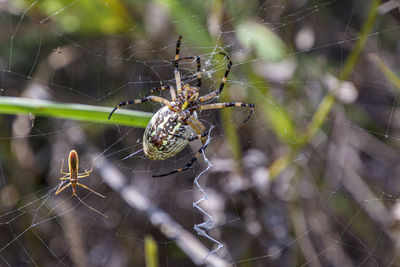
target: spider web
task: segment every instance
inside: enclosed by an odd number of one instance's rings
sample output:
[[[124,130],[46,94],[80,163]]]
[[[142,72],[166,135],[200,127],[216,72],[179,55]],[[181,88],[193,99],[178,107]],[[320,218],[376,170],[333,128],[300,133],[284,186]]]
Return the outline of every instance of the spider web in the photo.
[[[365,36],[358,35],[367,16],[370,1],[264,1],[245,4],[226,1],[223,16],[218,16],[218,7],[193,1],[156,1],[132,3],[120,1],[106,1],[98,5],[86,0],[28,1],[0,1],[1,40],[0,45],[0,87],[3,95],[114,107],[119,101],[142,97],[153,87],[175,84],[172,64],[178,35],[183,34],[181,56],[199,55],[202,59],[202,96],[218,88],[227,62],[217,53],[224,50],[232,58],[233,66],[222,97],[213,102],[238,101],[257,104],[255,113],[247,123],[242,123],[248,113],[247,109],[233,108],[229,114],[219,110],[200,113],[200,119],[210,131],[208,148],[189,171],[158,179],[150,177],[185,166],[202,145],[199,141],[192,142],[175,157],[162,161],[151,161],[145,157],[142,148],[143,129],[137,128],[23,115],[3,115],[0,140],[2,152],[0,164],[0,265],[71,266],[144,266],[146,261],[145,249],[147,237],[152,236],[158,249],[157,258],[161,266],[191,266],[195,261],[159,228],[147,214],[131,207],[122,192],[113,190],[102,173],[106,161],[126,178],[124,188],[134,188],[208,248],[204,261],[215,255],[233,265],[332,266],[374,265],[385,266],[398,265],[399,257],[399,135],[397,90],[378,69],[377,56],[393,70],[398,70],[399,17],[393,1],[386,2],[372,32]],[[293,147],[300,146],[300,141],[291,135],[291,128],[280,119],[288,117],[292,120],[298,134],[303,133],[328,90],[338,97],[331,112],[309,143],[297,151],[277,178],[269,177],[269,167]],[[80,171],[89,170],[94,160],[94,172],[80,182],[107,196],[105,200],[78,187],[79,198],[72,198],[49,213],[52,208],[70,196],[70,191],[55,195],[59,182],[61,163],[73,148],[79,152]],[[352,75],[346,83],[340,84],[337,79],[355,43],[366,36],[367,41]],[[179,64],[183,82],[194,85],[196,81],[196,64],[190,61]],[[246,33],[258,29],[269,37],[265,50],[259,50]],[[128,107],[153,113],[161,107],[156,102]],[[279,42],[285,45],[283,58],[272,58],[279,53]],[[87,206],[106,214],[110,219],[105,219]],[[170,99],[167,91],[157,94]],[[272,112],[280,121],[268,117]],[[278,35],[281,41],[272,41]]]

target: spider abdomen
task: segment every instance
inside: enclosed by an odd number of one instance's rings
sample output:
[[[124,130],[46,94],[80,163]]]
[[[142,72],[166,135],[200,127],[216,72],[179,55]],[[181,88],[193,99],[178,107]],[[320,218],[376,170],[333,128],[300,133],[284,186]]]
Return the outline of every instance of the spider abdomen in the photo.
[[[166,106],[164,106],[157,112],[153,116],[146,128],[143,138],[143,146],[145,154],[150,160],[163,160],[172,157],[181,151],[187,144],[188,140],[173,135],[185,137],[189,137],[193,130],[190,126],[182,122],[180,114],[172,111]]]

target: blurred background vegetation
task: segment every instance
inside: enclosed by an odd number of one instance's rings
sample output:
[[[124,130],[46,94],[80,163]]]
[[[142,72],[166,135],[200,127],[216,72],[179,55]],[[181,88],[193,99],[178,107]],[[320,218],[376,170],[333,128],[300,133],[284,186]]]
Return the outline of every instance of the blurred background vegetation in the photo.
[[[143,113],[131,119],[133,127],[107,123],[107,119],[65,119],[65,111],[30,112],[28,98],[87,105],[112,107],[122,100],[137,98],[161,83],[175,85],[170,61],[174,58],[177,36],[183,35],[181,56],[201,55],[202,61],[203,83],[200,94],[206,94],[218,87],[227,62],[217,52],[224,51],[232,57],[233,68],[219,102],[238,101],[256,104],[255,115],[246,123],[241,123],[249,112],[240,108],[203,112],[200,117],[211,132],[212,140],[205,153],[213,166],[201,176],[201,182],[210,199],[201,206],[214,217],[216,226],[208,233],[225,245],[217,254],[228,262],[241,266],[383,266],[400,264],[400,222],[399,113],[397,97],[400,89],[400,15],[395,0],[382,3],[376,0],[332,1],[309,0],[235,1],[155,0],[151,1],[15,0],[0,2],[0,86],[3,99],[0,103],[0,155],[0,259],[1,265],[22,266],[145,266],[190,266],[195,264],[178,247],[173,240],[169,240],[141,213],[129,207],[95,172],[100,166],[95,163],[93,174],[83,182],[108,197],[104,200],[82,190],[78,192],[83,201],[111,217],[106,220],[72,198],[54,210],[55,215],[47,215],[50,209],[69,196],[67,192],[54,197],[52,190],[57,187],[61,163],[73,148],[80,154],[82,170],[91,168],[91,153],[101,153],[128,178],[131,184],[195,236],[193,226],[207,219],[191,204],[202,197],[192,180],[208,166],[203,159],[187,172],[160,179],[151,176],[184,166],[201,146],[197,143],[191,144],[173,159],[153,163],[140,152],[143,129],[150,115]],[[184,81],[194,85],[196,67],[190,62],[181,66]],[[25,111],[11,109],[10,99],[5,97],[21,97]],[[161,106],[149,103],[130,108],[153,113]],[[212,251],[214,243],[202,237],[197,237]]]

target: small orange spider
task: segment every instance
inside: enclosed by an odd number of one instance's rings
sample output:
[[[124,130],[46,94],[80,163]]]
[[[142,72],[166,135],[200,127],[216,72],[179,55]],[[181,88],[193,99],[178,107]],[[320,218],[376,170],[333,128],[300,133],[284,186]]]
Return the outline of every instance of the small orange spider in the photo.
[[[49,214],[56,208],[60,205],[74,196],[82,203],[87,207],[98,213],[106,218],[109,218],[106,215],[91,207],[82,201],[78,196],[76,192],[76,186],[78,185],[103,198],[105,198],[105,196],[91,189],[85,185],[78,182],[78,179],[84,178],[89,176],[92,171],[94,166],[94,161],[91,168],[91,169],[82,173],[78,173],[79,167],[79,160],[77,152],[75,150],[71,150],[68,159],[69,173],[63,172],[64,160],[62,163],[60,173],[64,175],[60,178],[61,182],[55,194],[57,195],[70,186],[72,186],[72,192],[73,192],[71,196],[54,207],[49,211]],[[67,179],[69,181],[66,185],[62,186]]]

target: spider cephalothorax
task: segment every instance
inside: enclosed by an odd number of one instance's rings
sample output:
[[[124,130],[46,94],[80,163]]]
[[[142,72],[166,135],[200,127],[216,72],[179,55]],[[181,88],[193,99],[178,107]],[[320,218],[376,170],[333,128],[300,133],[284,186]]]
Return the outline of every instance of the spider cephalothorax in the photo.
[[[201,62],[200,57],[188,56],[190,57],[179,58],[180,45],[182,37],[180,35],[177,42],[175,59],[173,62],[175,68],[174,72],[176,85],[176,90],[171,86],[163,86],[152,89],[142,98],[120,102],[112,111],[109,116],[109,120],[117,108],[125,105],[134,104],[150,101],[162,103],[164,106],[154,114],[147,126],[143,138],[143,146],[145,154],[150,160],[163,160],[174,156],[186,146],[188,142],[198,139],[202,140],[202,146],[191,161],[182,168],[160,175],[153,175],[153,177],[160,177],[183,171],[189,169],[205,149],[207,145],[207,141],[208,132],[205,127],[198,119],[197,110],[217,109],[235,106],[240,107],[250,107],[250,113],[248,117],[245,121],[249,119],[255,105],[237,102],[223,103],[201,104],[204,102],[210,101],[219,96],[223,89],[232,65],[232,61],[224,52],[220,52],[228,61],[224,76],[217,91],[199,97],[199,90],[201,86]],[[182,84],[178,64],[180,60],[195,59],[197,64],[197,81],[196,86],[192,87],[188,84]],[[154,92],[168,89],[170,90],[171,97],[171,101],[161,97],[150,95]]]

